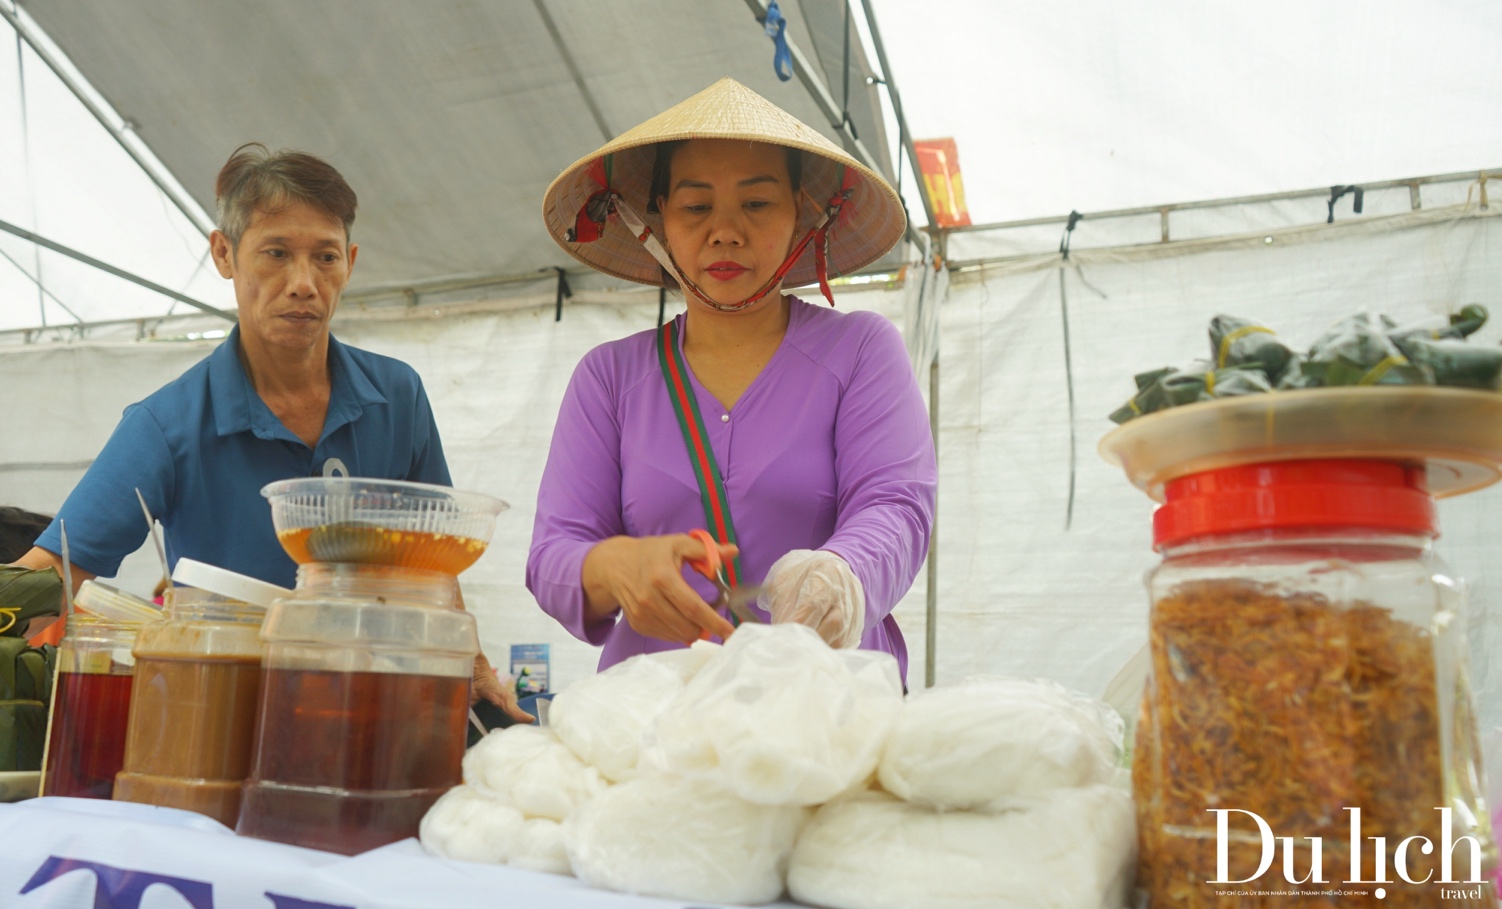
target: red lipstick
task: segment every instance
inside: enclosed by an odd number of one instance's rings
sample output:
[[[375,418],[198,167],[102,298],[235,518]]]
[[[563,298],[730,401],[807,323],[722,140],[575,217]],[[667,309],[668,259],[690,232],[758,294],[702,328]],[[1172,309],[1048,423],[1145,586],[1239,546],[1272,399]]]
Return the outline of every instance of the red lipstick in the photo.
[[[750,270],[744,266],[732,261],[719,261],[708,266],[706,270],[710,276],[722,281],[728,281],[738,277]]]

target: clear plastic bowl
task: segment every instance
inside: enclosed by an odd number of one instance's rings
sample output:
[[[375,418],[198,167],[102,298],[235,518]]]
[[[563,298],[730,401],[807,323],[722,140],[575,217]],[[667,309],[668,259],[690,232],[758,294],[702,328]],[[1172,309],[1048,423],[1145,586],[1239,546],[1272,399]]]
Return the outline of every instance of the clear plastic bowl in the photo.
[[[1176,407],[1134,419],[1106,435],[1098,445],[1105,461],[1123,468],[1132,483],[1162,503],[1164,483],[1177,478],[1219,468],[1272,461],[1336,458],[1370,458],[1425,464],[1429,492],[1439,498],[1473,491],[1502,480],[1502,393],[1441,387],[1361,387],[1297,390],[1225,399]]]
[[[474,563],[485,550],[493,533],[496,516],[508,507],[505,502],[486,495],[421,483],[336,477],[288,479],[267,485],[260,492],[270,501],[274,528],[283,547],[296,563],[329,562],[377,564],[440,571],[454,576]]]

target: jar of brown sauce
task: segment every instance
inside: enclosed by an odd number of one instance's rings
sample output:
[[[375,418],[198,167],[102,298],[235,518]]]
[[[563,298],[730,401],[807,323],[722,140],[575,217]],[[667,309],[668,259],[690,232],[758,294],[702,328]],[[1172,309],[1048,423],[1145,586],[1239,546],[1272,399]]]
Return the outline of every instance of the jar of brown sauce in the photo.
[[[189,587],[177,587],[168,592],[164,621],[142,627],[134,647],[137,681],[131,696],[123,769],[115,779],[114,799],[196,811],[233,827],[239,814],[242,784],[249,772],[260,686],[262,645],[258,635],[266,608]]]

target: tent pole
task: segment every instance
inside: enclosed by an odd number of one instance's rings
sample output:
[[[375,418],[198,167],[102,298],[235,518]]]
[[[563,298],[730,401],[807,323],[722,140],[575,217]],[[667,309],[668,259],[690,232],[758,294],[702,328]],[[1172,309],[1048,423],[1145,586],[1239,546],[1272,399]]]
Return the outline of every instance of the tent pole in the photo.
[[[586,83],[584,78],[562,37],[553,18],[547,9],[543,0],[533,0],[534,5],[560,56],[582,96],[591,116],[607,142],[614,136]]]
[[[1236,206],[1240,205],[1314,198],[1325,200],[1330,196],[1330,186],[1318,188],[1158,205],[1084,213],[1083,217],[1096,222],[1105,219],[1157,215],[1172,212]],[[1479,181],[1484,188],[1487,170],[1456,172],[1422,177],[1363,183],[1361,187],[1366,191],[1400,188],[1410,190],[1411,209],[1420,209],[1418,187],[1428,184]],[[968,225],[946,229],[947,233],[968,233],[1066,223],[1071,215],[1061,215]]]
[[[831,126],[838,134],[842,144],[856,159],[879,175],[883,170],[866,145],[854,135],[839,106],[800,48],[791,38],[786,38],[795,73]],[[759,21],[765,22],[768,8],[767,0],[746,0],[747,4]],[[907,236],[910,242],[921,247],[920,234],[913,225],[907,224]]]
[[[167,169],[135,134],[135,124],[111,109],[108,104],[35,23],[22,20],[19,8],[13,9],[0,2],[0,17],[6,20],[16,32],[132,159],[155,185],[164,193],[199,232],[207,238],[214,228],[214,222]]]
[[[907,129],[899,92],[887,59],[871,0],[862,0],[869,32],[877,58],[899,128],[904,150],[907,155],[929,226],[937,226],[930,196],[914,147],[911,132]]]
[[[938,570],[938,547],[934,544],[938,537],[939,522],[938,497],[936,493],[927,562],[926,597],[925,683],[925,687],[934,687],[936,675],[936,637]],[[939,357],[936,353],[930,364],[929,377],[930,427],[935,450],[936,468],[939,446]]]
[[[0,219],[0,231],[4,231],[117,277],[229,321],[237,321],[236,314],[219,309],[108,264]]]

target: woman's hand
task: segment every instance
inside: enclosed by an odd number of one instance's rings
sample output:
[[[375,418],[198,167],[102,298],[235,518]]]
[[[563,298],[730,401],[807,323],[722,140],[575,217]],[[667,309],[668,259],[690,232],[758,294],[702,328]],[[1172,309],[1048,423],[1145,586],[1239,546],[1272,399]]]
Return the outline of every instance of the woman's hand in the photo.
[[[641,635],[689,645],[706,633],[728,639],[735,627],[706,603],[682,577],[683,562],[706,557],[705,545],[684,533],[646,538],[613,537],[596,544],[585,557],[582,572],[589,621],[598,622],[620,607],[631,627]],[[732,559],[739,550],[733,545],[720,545],[721,558]]]
[[[859,645],[865,629],[865,594],[860,582],[844,559],[827,551],[793,550],[776,561],[768,573],[760,605],[770,613],[772,623],[790,622],[810,626],[831,646],[837,648],[853,648]]]

